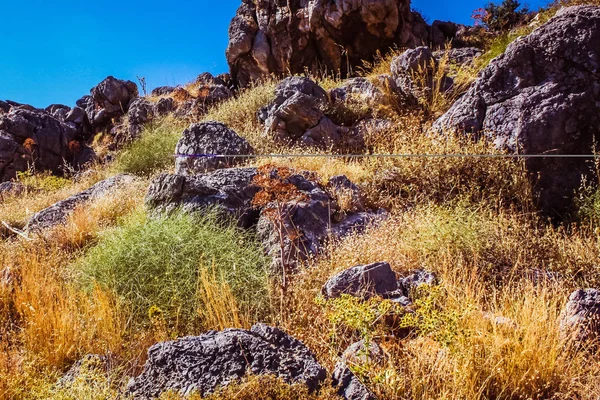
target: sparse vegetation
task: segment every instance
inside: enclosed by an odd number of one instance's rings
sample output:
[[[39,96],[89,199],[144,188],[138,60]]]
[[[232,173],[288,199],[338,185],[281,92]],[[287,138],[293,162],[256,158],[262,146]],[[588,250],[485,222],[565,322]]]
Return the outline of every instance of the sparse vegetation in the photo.
[[[164,170],[174,165],[174,160],[175,148],[183,130],[188,126],[184,123],[180,122],[169,117],[159,122],[145,127],[139,139],[130,144],[123,152],[118,155],[114,168],[116,171],[135,174],[144,176],[148,176],[157,171]]]
[[[90,285],[97,285],[117,295],[130,310],[135,322],[148,324],[153,321],[165,321],[171,332],[176,335],[194,332],[195,327],[214,328],[205,321],[222,325],[226,322],[238,322],[240,327],[247,327],[253,321],[265,315],[268,303],[267,259],[261,254],[259,246],[251,236],[219,220],[213,215],[201,218],[180,213],[164,218],[150,218],[138,210],[118,227],[104,232],[98,243],[76,265]]]
[[[127,377],[139,374],[148,347],[157,342],[208,330],[250,326],[259,321],[277,325],[309,347],[330,373],[347,346],[360,339],[379,342],[386,355],[384,362],[352,366],[354,371],[380,399],[597,399],[600,395],[600,353],[593,348],[573,348],[560,335],[560,313],[572,289],[600,286],[600,191],[587,184],[579,192],[577,222],[563,225],[552,224],[536,214],[529,177],[522,162],[507,158],[486,158],[470,156],[503,154],[484,140],[476,143],[456,135],[435,136],[428,133],[433,119],[447,108],[492,58],[502,53],[515,38],[535,28],[527,26],[508,31],[498,15],[501,33],[486,45],[488,50],[475,66],[454,70],[455,86],[449,93],[439,90],[443,73],[454,68],[444,57],[433,70],[437,90],[424,100],[419,111],[399,107],[392,102],[373,108],[349,101],[339,115],[350,120],[384,116],[393,122],[391,127],[366,133],[365,143],[372,154],[404,154],[408,157],[338,157],[323,149],[310,152],[331,157],[262,157],[248,161],[262,172],[278,169],[281,180],[263,174],[256,178],[263,189],[253,203],[261,206],[297,194],[281,183],[291,169],[311,171],[322,184],[342,173],[361,187],[367,207],[388,209],[388,219],[364,232],[328,244],[327,251],[287,278],[286,288],[268,274],[269,261],[255,236],[210,213],[203,217],[177,212],[161,217],[149,215],[142,205],[149,181],[142,179],[115,194],[76,209],[66,224],[40,236],[21,236],[5,230],[0,243],[0,399],[122,399]],[[87,173],[63,178],[27,173],[18,176],[26,192],[0,198],[0,220],[19,230],[34,213],[119,171],[147,177],[172,170],[175,145],[187,124],[168,117],[145,128],[140,138],[118,153],[113,162],[96,165]],[[409,309],[377,297],[364,301],[345,295],[331,301],[321,298],[321,287],[332,275],[352,266],[386,260],[400,277],[420,268],[437,273],[439,286],[420,286],[413,294],[414,302]],[[306,149],[283,146],[267,138],[255,114],[273,99],[275,80],[271,80],[238,92],[230,99],[211,108],[200,120],[219,120],[246,138],[259,153],[306,154]],[[203,398],[210,399],[339,399],[328,381],[319,392],[309,393],[303,385],[290,385],[272,376],[251,376]],[[110,371],[88,369],[66,387],[54,384],[69,366],[86,354],[111,355]],[[360,75],[370,79],[389,72],[394,51],[365,66]],[[188,100],[195,83],[170,95],[178,101]],[[319,78],[328,90],[344,83],[337,77]],[[556,5],[540,14],[543,22],[556,11]],[[161,400],[182,400],[176,393],[164,393]],[[423,70],[415,80],[428,78]]]

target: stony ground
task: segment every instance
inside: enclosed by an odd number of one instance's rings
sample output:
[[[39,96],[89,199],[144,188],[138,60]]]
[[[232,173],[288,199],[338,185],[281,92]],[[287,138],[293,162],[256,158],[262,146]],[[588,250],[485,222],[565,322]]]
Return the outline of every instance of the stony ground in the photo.
[[[525,150],[525,154],[592,151],[598,94],[591,89],[598,80],[599,8],[585,7],[558,11],[555,6],[540,17],[545,25],[519,28],[528,38],[503,47],[507,35],[488,42],[485,49],[457,49],[433,52],[423,47],[380,57],[349,79],[317,75],[271,78],[242,89],[233,89],[228,77],[200,76],[196,82],[140,96],[129,83],[109,77],[72,109],[37,110],[21,105],[0,103],[0,129],[23,141],[15,162],[3,164],[2,174],[16,174],[17,178],[0,186],[0,397],[43,399],[194,398],[227,399],[596,399],[600,397],[599,323],[600,288],[600,201],[597,164],[585,160],[544,163],[506,156]],[[34,127],[61,132],[62,142],[43,142]],[[36,157],[43,161],[37,170],[16,171]],[[62,151],[69,165],[66,170],[55,165]],[[485,128],[488,137],[463,133],[469,121],[469,133]],[[364,157],[356,155],[405,154],[411,157]],[[553,126],[549,140],[537,134]],[[242,69],[256,72],[243,56]],[[114,106],[127,99],[128,111]]]

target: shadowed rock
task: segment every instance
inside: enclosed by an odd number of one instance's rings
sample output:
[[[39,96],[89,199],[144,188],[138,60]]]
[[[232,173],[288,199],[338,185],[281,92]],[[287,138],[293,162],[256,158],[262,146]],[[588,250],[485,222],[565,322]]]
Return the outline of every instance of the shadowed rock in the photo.
[[[396,276],[387,262],[379,262],[370,264],[357,266],[345,270],[337,274],[328,280],[322,289],[322,293],[325,298],[333,298],[338,297],[343,294],[347,294],[360,297],[365,299],[374,296],[384,296],[388,293],[398,289]]]
[[[593,144],[597,143],[600,121],[600,8],[593,6],[575,6],[561,9],[553,18],[527,36],[518,39],[508,46],[505,53],[496,58],[484,69],[465,95],[454,104],[434,125],[435,130],[454,129],[477,138],[483,136],[491,139],[498,148],[525,155],[574,155],[593,154]],[[593,173],[587,160],[580,158],[528,158],[525,165],[530,172],[541,211],[556,217],[563,217],[570,210],[574,193],[581,185],[582,177],[591,178]]]

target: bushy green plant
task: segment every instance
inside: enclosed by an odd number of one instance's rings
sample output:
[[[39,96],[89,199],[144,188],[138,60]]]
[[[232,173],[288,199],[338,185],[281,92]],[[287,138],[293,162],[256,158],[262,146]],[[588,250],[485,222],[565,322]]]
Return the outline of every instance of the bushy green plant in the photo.
[[[22,172],[17,172],[17,180],[30,189],[48,192],[59,190],[69,185],[71,181],[65,178],[56,176],[46,172],[42,173],[36,173],[30,169]]]
[[[150,218],[142,211],[137,211],[119,227],[105,232],[99,241],[77,264],[86,282],[99,284],[103,287],[113,291],[131,308],[135,321],[148,325],[158,309],[169,326],[186,330],[201,324],[203,301],[201,282],[202,270],[207,271],[218,280],[228,285],[238,305],[232,304],[232,312],[239,312],[258,319],[263,313],[268,302],[268,262],[255,238],[232,225],[222,222],[213,214],[201,217],[182,213],[175,213],[170,216],[161,218]]]
[[[404,314],[400,320],[400,326],[404,328],[408,328],[414,331],[417,335],[428,336],[444,346],[452,346],[458,337],[465,337],[470,334],[464,328],[463,320],[473,309],[473,305],[469,304],[464,304],[464,308],[460,310],[444,307],[445,298],[447,295],[446,290],[441,286],[434,286],[422,285],[415,289],[413,295],[414,299],[414,312]]]
[[[317,304],[323,308],[325,314],[332,328],[331,336],[334,341],[339,329],[354,331],[358,332],[361,338],[367,342],[371,339],[376,327],[376,322],[380,321],[384,316],[397,311],[398,306],[393,302],[376,297],[366,300],[347,294],[342,294],[340,297],[328,300],[318,297],[316,300]]]
[[[158,171],[166,169],[174,165],[174,160],[175,148],[185,127],[184,123],[167,118],[159,123],[145,126],[140,138],[130,144],[118,157],[116,161],[115,168],[118,172],[123,172],[146,176]]]

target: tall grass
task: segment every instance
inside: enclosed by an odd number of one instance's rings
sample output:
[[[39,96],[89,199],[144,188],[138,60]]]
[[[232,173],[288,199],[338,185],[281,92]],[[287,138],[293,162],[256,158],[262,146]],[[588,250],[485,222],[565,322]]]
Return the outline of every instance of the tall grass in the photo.
[[[169,169],[174,166],[174,157],[176,145],[187,125],[170,117],[168,117],[157,123],[145,126],[140,138],[133,142],[122,152],[118,155],[113,167],[113,171],[120,172],[130,173],[138,175],[148,176],[156,172]]]
[[[254,320],[265,315],[269,303],[267,261],[255,239],[250,235],[232,226],[218,221],[215,216],[199,217],[178,213],[168,217],[151,219],[141,210],[132,215],[123,225],[103,234],[98,244],[88,252],[76,265],[86,281],[113,292],[130,308],[136,323],[148,326],[150,319],[157,317],[164,320],[177,333],[194,332],[196,327],[216,328],[210,324],[217,321],[220,328],[226,322],[237,323]],[[216,300],[213,295],[226,296]]]

